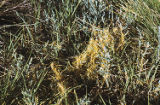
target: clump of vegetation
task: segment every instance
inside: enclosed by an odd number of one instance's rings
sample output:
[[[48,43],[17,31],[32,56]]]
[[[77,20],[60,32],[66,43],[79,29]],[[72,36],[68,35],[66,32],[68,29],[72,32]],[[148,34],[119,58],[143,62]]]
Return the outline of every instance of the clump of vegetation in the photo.
[[[160,21],[160,2],[157,0],[103,0],[4,0],[0,2],[0,87],[0,103],[4,105],[17,104],[36,105],[40,104],[73,105],[71,104],[84,105],[92,105],[96,104],[113,105],[131,105],[129,104],[138,105],[148,105],[152,104],[157,105],[160,103],[160,77],[159,66],[160,56],[159,52],[160,48]]]

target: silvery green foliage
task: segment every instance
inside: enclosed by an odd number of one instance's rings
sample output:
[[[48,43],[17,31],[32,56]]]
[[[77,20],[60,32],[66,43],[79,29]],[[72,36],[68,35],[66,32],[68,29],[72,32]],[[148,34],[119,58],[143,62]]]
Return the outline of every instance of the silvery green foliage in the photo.
[[[30,90],[22,91],[23,99],[24,103],[28,105],[37,105],[34,94],[33,94],[31,90],[29,89]]]
[[[85,96],[79,100],[78,105],[89,105],[91,103],[90,99],[86,96]]]
[[[67,24],[73,25],[72,24],[72,22],[78,17],[87,22],[91,24],[99,25],[101,23],[105,23],[107,18],[106,17],[107,14],[106,13],[107,5],[105,1],[97,0],[76,0],[73,2],[72,2],[69,0],[62,0],[58,1],[47,1],[47,8],[49,9],[45,9],[43,12],[44,16],[45,16],[45,20],[47,23],[51,22],[52,24],[48,27],[51,27],[57,30],[61,27],[66,25]]]
[[[84,5],[84,8],[82,8],[82,11],[86,11],[82,13],[83,17],[83,21],[84,20],[92,24],[96,24],[97,26],[100,22],[104,23],[106,20],[106,11],[107,7],[105,1],[97,0],[87,0],[89,1],[83,0],[81,4],[82,5]]]

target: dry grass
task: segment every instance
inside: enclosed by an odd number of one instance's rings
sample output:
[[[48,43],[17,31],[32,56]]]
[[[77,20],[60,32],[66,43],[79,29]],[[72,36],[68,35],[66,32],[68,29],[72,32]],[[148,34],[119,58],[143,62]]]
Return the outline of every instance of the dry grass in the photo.
[[[5,105],[19,105],[23,104],[30,105],[95,105],[105,105],[159,105],[160,101],[160,85],[159,81],[160,77],[159,67],[160,59],[159,54],[160,42],[158,30],[160,15],[160,5],[158,0],[131,0],[127,1],[123,0],[113,0],[109,1],[95,0],[55,0],[51,1],[45,0],[26,0],[22,1],[12,0],[4,0],[0,2],[0,49],[0,78],[0,104]]]

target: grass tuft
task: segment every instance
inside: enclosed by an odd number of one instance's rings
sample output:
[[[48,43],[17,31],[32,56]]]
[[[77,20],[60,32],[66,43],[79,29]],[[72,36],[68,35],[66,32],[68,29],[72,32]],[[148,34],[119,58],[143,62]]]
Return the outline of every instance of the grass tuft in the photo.
[[[5,105],[19,105],[23,104],[30,105],[159,105],[160,101],[160,73],[159,69],[160,57],[159,50],[160,52],[160,4],[159,0],[85,0],[2,0],[0,3],[0,104]]]

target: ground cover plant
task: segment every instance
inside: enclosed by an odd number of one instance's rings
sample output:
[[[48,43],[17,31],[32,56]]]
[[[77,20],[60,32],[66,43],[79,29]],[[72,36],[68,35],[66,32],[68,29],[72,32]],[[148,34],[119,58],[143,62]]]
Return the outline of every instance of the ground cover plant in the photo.
[[[160,0],[2,0],[0,3],[0,104],[5,105],[87,105],[160,105],[160,70],[159,66],[160,56]]]

